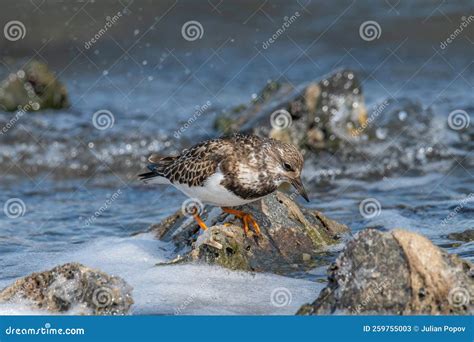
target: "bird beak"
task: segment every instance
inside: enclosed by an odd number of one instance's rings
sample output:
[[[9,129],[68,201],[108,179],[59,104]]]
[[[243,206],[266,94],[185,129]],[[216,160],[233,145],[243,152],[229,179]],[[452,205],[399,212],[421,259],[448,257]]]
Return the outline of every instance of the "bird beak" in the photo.
[[[308,202],[310,201],[307,194],[305,189],[304,188],[300,177],[299,177],[292,180],[291,181],[292,186],[296,189],[301,196]]]

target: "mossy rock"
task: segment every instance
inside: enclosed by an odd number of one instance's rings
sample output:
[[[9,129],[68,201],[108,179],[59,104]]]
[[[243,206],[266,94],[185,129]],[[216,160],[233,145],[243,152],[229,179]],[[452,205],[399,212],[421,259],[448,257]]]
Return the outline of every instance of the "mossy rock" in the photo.
[[[67,91],[65,87],[48,68],[46,64],[36,61],[32,61],[23,68],[14,73],[9,75],[0,85],[0,108],[7,111],[12,111],[21,110],[27,112],[50,108],[56,109],[65,108],[69,106]]]
[[[338,242],[343,234],[349,231],[347,227],[328,218],[318,211],[301,208],[288,196],[279,191],[259,201],[237,208],[252,215],[259,224],[262,234],[257,236],[252,230],[246,235],[243,230],[241,221],[232,215],[222,212],[217,208],[206,207],[202,216],[206,219],[206,223],[210,228],[206,231],[202,231],[194,221],[192,217],[186,217],[180,212],[176,213],[159,224],[153,226],[152,230],[160,239],[176,243],[176,253],[185,253],[184,258],[189,261],[196,261],[220,265],[229,269],[265,272],[272,272],[284,274],[312,268],[325,256],[328,246]]]

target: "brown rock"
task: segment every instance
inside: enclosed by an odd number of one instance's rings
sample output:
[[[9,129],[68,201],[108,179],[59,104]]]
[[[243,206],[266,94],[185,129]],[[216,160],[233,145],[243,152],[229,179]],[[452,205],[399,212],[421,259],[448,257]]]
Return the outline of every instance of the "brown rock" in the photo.
[[[367,123],[367,114],[360,84],[356,74],[350,70],[338,70],[321,79],[302,84],[296,87],[286,84],[280,84],[271,88],[272,92],[267,90],[268,86],[263,90],[257,100],[249,105],[219,117],[216,122],[215,127],[226,133],[239,131],[270,137],[295,144],[305,150],[316,150],[327,148],[339,147],[340,143],[354,140],[353,133]],[[274,120],[278,116],[280,120]]]
[[[418,234],[402,230],[395,230],[389,233],[383,233],[376,230],[368,229],[358,234],[356,238],[348,243],[345,249],[329,270],[329,283],[314,303],[301,307],[298,314],[306,315],[339,313],[350,314],[468,314],[473,312],[474,292],[473,265],[454,255],[449,255],[434,245],[426,238]]]
[[[74,313],[93,315],[119,315],[126,314],[133,303],[131,293],[132,289],[125,281],[118,277],[108,275],[100,271],[92,269],[77,263],[68,263],[44,272],[34,273],[18,280],[13,284],[0,292],[0,302],[9,302],[14,303],[27,301],[34,307],[47,310],[54,313],[63,312],[74,309]]]
[[[159,224],[152,227],[152,231],[156,232],[157,236],[166,241],[173,241],[177,247],[177,251],[186,251],[184,259],[217,264],[232,269],[267,272],[287,273],[314,267],[318,257],[325,251],[326,247],[337,242],[342,234],[349,232],[346,226],[329,219],[319,212],[308,209],[301,208],[289,197],[279,191],[260,200],[238,209],[252,214],[261,227],[261,235],[257,236],[251,232],[246,236],[243,231],[241,221],[226,213],[211,218],[211,213],[221,212],[217,207],[211,211],[207,207],[202,217],[207,217],[207,225],[211,228],[202,233],[192,218],[185,217],[182,213],[177,213]],[[309,257],[303,258],[306,253]]]

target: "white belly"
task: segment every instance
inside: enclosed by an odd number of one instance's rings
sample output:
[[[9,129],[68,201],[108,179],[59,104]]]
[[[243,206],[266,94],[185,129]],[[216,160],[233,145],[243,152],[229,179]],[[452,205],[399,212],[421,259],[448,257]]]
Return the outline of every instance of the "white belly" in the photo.
[[[196,198],[205,204],[210,204],[216,206],[227,207],[238,206],[258,200],[258,199],[245,200],[235,195],[220,184],[223,179],[223,173],[218,172],[207,179],[204,186],[189,187],[189,186],[182,184],[173,184],[176,188],[191,198]]]

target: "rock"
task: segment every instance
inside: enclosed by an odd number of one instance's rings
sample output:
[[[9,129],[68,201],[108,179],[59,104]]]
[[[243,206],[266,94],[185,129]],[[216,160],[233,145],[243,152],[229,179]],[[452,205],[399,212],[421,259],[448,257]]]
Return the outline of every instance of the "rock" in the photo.
[[[336,147],[343,141],[350,140],[356,132],[361,132],[360,127],[367,123],[367,115],[360,83],[355,73],[349,70],[339,70],[320,80],[306,83],[296,87],[286,84],[278,84],[270,81],[257,98],[247,107],[240,106],[218,118],[214,126],[224,133],[228,133],[238,131],[271,137],[295,144],[303,149],[315,150]]]
[[[410,98],[385,98],[367,110],[358,74],[353,71],[345,69],[335,71],[320,79],[294,86],[290,84],[270,82],[250,104],[239,106],[219,116],[214,123],[219,132],[228,134],[234,132],[251,133],[284,141],[299,147],[305,158],[306,168],[323,169],[321,173],[312,173],[312,179],[318,181],[332,178],[343,173],[351,178],[384,177],[398,170],[412,170],[422,169],[430,160],[452,159],[451,151],[441,143],[439,124],[433,118],[434,112],[432,108]],[[376,164],[367,165],[367,160],[378,159]],[[384,158],[379,158],[383,152]]]
[[[447,237],[452,240],[467,242],[469,242],[474,241],[474,229],[469,229],[462,232],[452,233],[448,234]]]
[[[426,238],[415,233],[402,230],[396,230],[386,233],[371,229],[366,229],[358,234],[346,247],[329,270],[329,283],[322,291],[316,301],[300,308],[297,314],[304,315],[329,314],[392,314],[401,315],[424,314],[428,315],[439,314],[468,314],[473,312],[474,292],[473,265],[455,255],[449,255],[434,245]]]
[[[64,108],[69,106],[68,98],[66,88],[58,81],[56,77],[48,68],[46,64],[36,61],[32,61],[25,66],[25,68],[20,70],[6,78],[0,85],[0,108],[7,111],[14,111],[18,110],[29,111],[36,111],[40,109],[51,108],[57,109]]]
[[[77,263],[68,263],[40,273],[34,273],[18,280],[13,284],[0,292],[0,302],[22,303],[26,302],[34,307],[47,310],[54,314],[72,310],[74,314],[101,315],[122,315],[127,313],[133,303],[131,293],[132,289],[125,281],[118,277],[108,275],[100,271],[92,269]]]
[[[157,225],[152,226],[151,230],[162,240],[175,242],[178,253],[183,253],[185,261],[202,261],[236,270],[284,273],[293,272],[314,267],[317,262],[317,257],[324,253],[327,246],[338,242],[342,234],[348,232],[348,227],[329,219],[319,212],[299,207],[291,198],[279,191],[260,200],[238,209],[252,214],[259,224],[262,232],[258,237],[250,232],[248,237],[244,234],[241,221],[233,216],[223,212],[218,208],[211,209],[206,207],[201,214],[210,229],[202,232],[192,218],[185,216],[182,212],[178,212]]]

